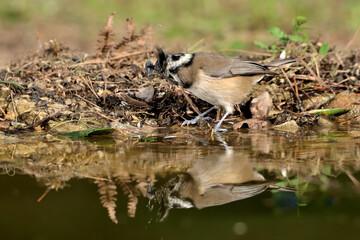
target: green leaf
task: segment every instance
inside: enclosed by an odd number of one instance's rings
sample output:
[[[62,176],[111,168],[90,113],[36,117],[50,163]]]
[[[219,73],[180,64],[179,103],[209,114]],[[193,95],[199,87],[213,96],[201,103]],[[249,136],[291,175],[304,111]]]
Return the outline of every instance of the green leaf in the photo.
[[[153,137],[149,136],[150,137],[146,137],[139,140],[139,142],[157,142],[157,139]]]
[[[276,186],[285,187],[287,186],[285,185],[287,185],[285,181],[283,181],[275,183]]]
[[[25,88],[21,85],[17,83],[9,81],[0,81],[0,83],[11,84],[21,88],[23,89]]]
[[[331,175],[331,167],[328,165],[327,165],[322,169],[322,173],[326,175]]]
[[[299,208],[300,207],[304,207],[307,206],[307,203],[298,203]]]
[[[340,115],[348,112],[352,110],[350,109],[335,108],[333,109],[319,109],[311,110],[303,113],[312,114],[321,114],[329,116],[338,115]]]
[[[308,41],[307,34],[305,33],[303,28],[302,25],[308,21],[306,17],[302,16],[297,16],[299,17],[295,17],[292,21],[294,35],[297,35],[299,30],[303,34],[306,39],[306,41]]]
[[[271,52],[275,53],[281,50],[281,48],[276,45],[271,45],[270,48]]]
[[[68,137],[75,138],[90,137],[96,135],[104,135],[111,134],[111,133],[116,130],[112,128],[103,127],[105,128],[94,128],[86,130],[81,131],[77,131],[65,133],[61,133],[58,135],[63,135]]]
[[[296,185],[300,184],[300,179],[297,178],[289,180],[290,185]]]
[[[286,35],[280,28],[276,27],[273,27],[269,28],[268,32],[274,36],[281,39],[282,38],[286,37]]]
[[[327,55],[327,54],[329,51],[330,47],[329,42],[324,42],[326,43],[323,43],[319,50],[319,54],[323,56]]]
[[[292,25],[297,26],[295,25],[300,26],[304,24],[304,23],[308,22],[307,18],[304,16],[299,16],[295,17],[292,21]]]
[[[258,41],[254,41],[254,45],[255,45],[263,49],[267,49],[266,50],[268,49],[268,45],[267,45],[264,43]]]
[[[308,40],[307,38],[297,35],[289,35],[288,38],[293,41],[300,42],[307,42]]]

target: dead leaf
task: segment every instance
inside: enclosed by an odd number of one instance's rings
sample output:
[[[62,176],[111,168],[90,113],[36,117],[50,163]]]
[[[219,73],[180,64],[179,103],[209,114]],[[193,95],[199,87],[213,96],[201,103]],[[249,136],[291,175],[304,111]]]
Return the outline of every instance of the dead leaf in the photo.
[[[12,122],[8,121],[0,121],[0,131],[4,131],[9,129],[10,127],[10,123]]]
[[[71,105],[72,104],[72,100],[70,99],[66,99],[65,101],[65,105]]]
[[[273,104],[272,101],[272,99],[269,93],[267,92],[265,92],[256,98],[251,101],[250,110],[252,114],[252,118],[255,119],[266,119],[269,112]]]
[[[135,96],[140,99],[146,101],[146,102],[151,100],[153,98],[154,94],[154,87],[152,86],[148,86],[150,87],[145,87],[138,90],[139,91],[135,93]]]

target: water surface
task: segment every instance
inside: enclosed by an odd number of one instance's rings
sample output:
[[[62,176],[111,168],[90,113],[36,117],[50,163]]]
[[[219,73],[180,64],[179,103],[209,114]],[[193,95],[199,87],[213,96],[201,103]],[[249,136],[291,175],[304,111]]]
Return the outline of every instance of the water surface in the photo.
[[[211,136],[208,132],[171,129],[137,134],[126,137],[116,133],[110,138],[74,140],[50,135],[32,135],[17,137],[2,134],[0,142],[0,228],[4,239],[185,239],[261,239],[315,239],[357,239],[360,228],[360,186],[358,180],[360,176],[360,131],[354,128],[332,131],[314,131],[295,134],[272,131],[256,132],[248,131],[234,132]]]

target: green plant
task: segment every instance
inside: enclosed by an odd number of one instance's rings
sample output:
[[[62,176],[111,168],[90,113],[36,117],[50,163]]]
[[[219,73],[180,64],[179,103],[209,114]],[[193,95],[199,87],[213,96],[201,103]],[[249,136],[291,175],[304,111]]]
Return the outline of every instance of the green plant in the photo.
[[[25,88],[21,85],[17,83],[9,81],[0,81],[0,83],[13,85],[23,89]]]
[[[319,54],[323,56],[327,55],[327,52],[328,54],[330,48],[329,43],[330,42],[327,42],[323,43],[321,47],[319,49]]]
[[[289,41],[303,42],[307,42],[310,40],[309,39],[303,27],[303,23],[304,25],[307,21],[307,18],[303,16],[296,16],[292,21],[293,29],[293,33],[290,35],[286,34],[284,31],[279,28],[275,26],[269,28],[268,32],[279,39],[279,41],[283,43],[287,43]],[[266,44],[255,40],[254,44],[259,47],[266,50],[270,48],[273,51],[277,51],[278,49],[277,45],[271,45],[270,47]]]

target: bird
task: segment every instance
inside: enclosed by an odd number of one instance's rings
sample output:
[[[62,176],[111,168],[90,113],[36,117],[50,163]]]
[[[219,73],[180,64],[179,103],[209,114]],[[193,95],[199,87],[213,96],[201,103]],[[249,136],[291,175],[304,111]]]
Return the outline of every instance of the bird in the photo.
[[[269,69],[296,62],[298,61],[292,58],[282,59],[263,64],[247,60],[243,60],[237,57],[233,57],[211,53],[203,52],[167,54],[161,47],[157,47],[155,66],[150,60],[146,62],[145,67],[146,73],[151,74],[153,69],[162,77],[174,84],[183,87],[199,98],[213,105],[214,106],[202,113],[193,119],[184,121],[181,126],[195,124],[207,114],[215,108],[222,107],[225,109],[225,113],[221,119],[214,128],[215,133],[219,131],[221,125],[228,115],[233,113],[235,109],[233,105],[243,103],[251,92],[254,85],[263,79],[264,75],[278,75]]]
[[[175,176],[155,189],[153,186],[149,185],[147,191],[147,197],[151,200],[153,199],[160,204],[159,213],[160,221],[163,221],[167,216],[172,208],[178,208],[182,209],[191,208],[196,208],[201,209],[214,206],[223,205],[228,203],[253,197],[262,193],[268,190],[273,190],[285,192],[289,192],[295,195],[296,189],[288,186],[279,186],[275,184],[283,181],[278,179],[268,180],[260,173],[255,170],[249,154],[236,152],[233,147],[229,146],[224,152],[214,152],[198,160],[189,168],[184,172],[179,173]]]

